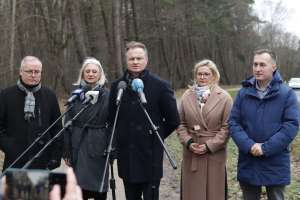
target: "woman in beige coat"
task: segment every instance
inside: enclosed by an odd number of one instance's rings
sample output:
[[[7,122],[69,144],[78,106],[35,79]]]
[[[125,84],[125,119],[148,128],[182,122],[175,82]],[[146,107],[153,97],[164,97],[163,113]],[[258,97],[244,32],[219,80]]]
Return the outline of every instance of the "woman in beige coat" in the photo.
[[[194,68],[194,80],[195,84],[184,93],[181,99],[181,104],[179,108],[181,123],[177,131],[178,136],[183,146],[182,179],[182,200],[225,200],[225,193],[226,171],[225,167],[226,163],[226,146],[229,136],[227,123],[232,105],[232,99],[229,94],[218,86],[220,75],[215,63],[210,60],[204,60],[197,63]]]

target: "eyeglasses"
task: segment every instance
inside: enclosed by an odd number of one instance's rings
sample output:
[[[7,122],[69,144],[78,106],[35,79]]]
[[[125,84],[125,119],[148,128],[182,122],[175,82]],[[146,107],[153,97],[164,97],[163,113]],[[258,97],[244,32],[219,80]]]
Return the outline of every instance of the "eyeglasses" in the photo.
[[[41,74],[41,71],[39,70],[24,70],[24,72],[28,75],[33,75],[33,74],[37,75]]]
[[[206,78],[212,75],[210,74],[212,73],[197,73],[197,77],[198,76]]]

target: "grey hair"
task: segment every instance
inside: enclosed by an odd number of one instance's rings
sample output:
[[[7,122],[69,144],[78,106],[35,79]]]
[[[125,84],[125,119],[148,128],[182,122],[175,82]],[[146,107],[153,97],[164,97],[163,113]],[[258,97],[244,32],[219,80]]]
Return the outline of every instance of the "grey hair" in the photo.
[[[34,60],[39,62],[42,68],[42,63],[40,59],[34,56],[26,56],[21,60],[20,69],[21,71],[25,65],[26,62]]]
[[[87,57],[84,61],[81,68],[79,72],[78,78],[77,81],[72,85],[80,85],[83,78],[83,75],[85,67],[89,64],[93,64],[97,66],[98,66],[100,74],[100,78],[98,82],[99,85],[103,86],[105,83],[107,79],[106,78],[104,71],[100,62],[100,61],[93,57]]]

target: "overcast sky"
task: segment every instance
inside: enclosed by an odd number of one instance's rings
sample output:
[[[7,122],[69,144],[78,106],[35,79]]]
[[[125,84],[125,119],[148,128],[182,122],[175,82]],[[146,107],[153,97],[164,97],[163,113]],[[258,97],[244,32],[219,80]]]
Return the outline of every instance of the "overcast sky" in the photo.
[[[300,38],[300,0],[255,0],[255,4],[254,8],[257,12],[259,16],[267,20],[271,20],[271,16],[275,9],[276,4],[280,2],[285,9],[283,12],[285,14],[280,14],[280,10],[277,18],[280,18],[279,22],[280,21],[287,32],[290,32],[296,35]]]

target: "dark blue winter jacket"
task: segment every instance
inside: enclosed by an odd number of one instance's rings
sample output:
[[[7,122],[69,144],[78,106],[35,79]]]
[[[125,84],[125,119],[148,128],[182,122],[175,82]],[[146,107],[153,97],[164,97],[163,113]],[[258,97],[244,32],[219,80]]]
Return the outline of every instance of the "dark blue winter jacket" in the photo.
[[[239,150],[238,167],[238,181],[254,185],[262,185],[266,186],[275,185],[288,185],[290,182],[290,145],[298,132],[299,122],[299,110],[296,96],[292,89],[282,83],[282,80],[278,71],[275,71],[270,85],[271,87],[269,91],[263,99],[259,98],[255,85],[255,78],[252,77],[242,82],[242,88],[238,93],[235,100],[229,121],[230,129],[230,133]],[[256,143],[262,143],[263,156],[259,157],[255,157],[250,154],[250,148]]]

